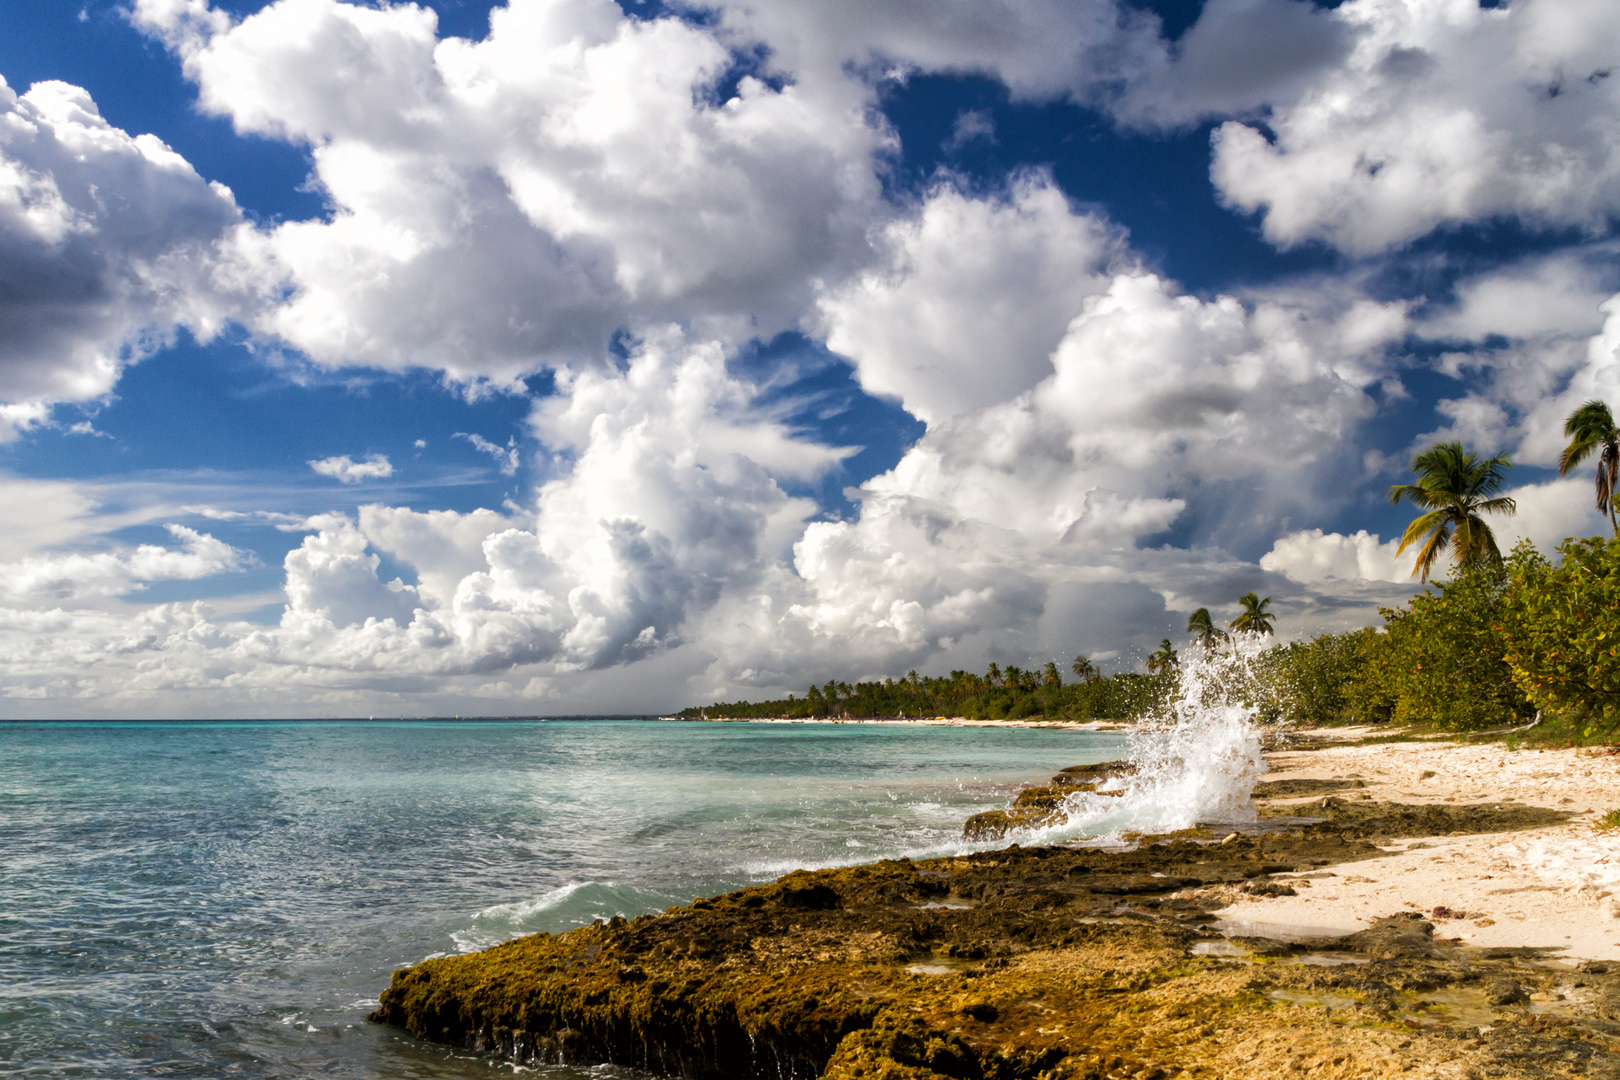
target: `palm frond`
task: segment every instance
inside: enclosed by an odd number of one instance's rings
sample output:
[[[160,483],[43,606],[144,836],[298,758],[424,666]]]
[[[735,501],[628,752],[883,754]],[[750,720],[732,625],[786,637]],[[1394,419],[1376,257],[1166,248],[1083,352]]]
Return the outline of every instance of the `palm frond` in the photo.
[[[1476,461],[1474,455],[1468,455],[1469,471],[1465,484],[1464,491],[1468,496],[1477,497],[1491,494],[1500,490],[1505,482],[1507,472],[1512,468],[1512,461],[1509,455],[1502,453],[1482,462]]]
[[[1435,559],[1446,550],[1451,539],[1451,530],[1449,525],[1443,525],[1433,532],[1418,554],[1414,568],[1413,574],[1420,576],[1420,581],[1426,583],[1430,577]]]
[[[1448,515],[1445,510],[1436,510],[1421,516],[1410,523],[1404,532],[1397,550],[1397,555],[1403,553],[1407,547],[1433,532],[1442,528],[1447,523]]]
[[[1557,460],[1557,466],[1560,476],[1567,475],[1582,463],[1585,459],[1602,446],[1602,440],[1593,433],[1588,432],[1576,435],[1566,447],[1561,451]]]
[[[1388,491],[1388,500],[1392,505],[1397,504],[1404,500],[1420,507],[1431,508],[1442,504],[1444,499],[1428,488],[1418,484],[1400,484],[1391,486]]]
[[[1566,419],[1563,433],[1572,440],[1559,457],[1560,475],[1565,475],[1598,446],[1620,441],[1620,435],[1608,405],[1599,399],[1591,399],[1575,409]]]

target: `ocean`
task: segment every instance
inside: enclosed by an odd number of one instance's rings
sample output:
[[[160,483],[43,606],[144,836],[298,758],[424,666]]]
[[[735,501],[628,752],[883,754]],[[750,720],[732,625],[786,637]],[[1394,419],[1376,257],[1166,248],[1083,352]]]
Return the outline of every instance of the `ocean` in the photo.
[[[525,933],[566,930],[614,914],[634,916],[808,868],[962,851],[962,821],[1062,767],[1125,756],[1122,735],[1050,728],[607,721],[0,723],[0,1075],[33,1078],[487,1078],[511,1067],[364,1022],[394,968],[432,956],[473,950]],[[547,1070],[562,1078],[615,1075],[607,1068]]]

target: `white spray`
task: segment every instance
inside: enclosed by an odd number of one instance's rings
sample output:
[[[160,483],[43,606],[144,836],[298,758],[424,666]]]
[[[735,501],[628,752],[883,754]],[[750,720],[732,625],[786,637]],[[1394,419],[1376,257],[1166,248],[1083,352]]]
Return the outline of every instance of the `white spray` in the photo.
[[[1200,823],[1224,823],[1256,820],[1251,794],[1256,779],[1265,771],[1255,719],[1256,708],[1244,699],[1257,696],[1258,687],[1251,666],[1267,643],[1261,635],[1241,632],[1223,647],[1189,649],[1177,676],[1175,695],[1163,715],[1142,722],[1130,736],[1133,772],[1100,787],[1111,794],[1076,793],[1067,802],[1069,821],[1054,831],[1065,835],[1102,836],[1126,831],[1161,832],[1190,828]]]

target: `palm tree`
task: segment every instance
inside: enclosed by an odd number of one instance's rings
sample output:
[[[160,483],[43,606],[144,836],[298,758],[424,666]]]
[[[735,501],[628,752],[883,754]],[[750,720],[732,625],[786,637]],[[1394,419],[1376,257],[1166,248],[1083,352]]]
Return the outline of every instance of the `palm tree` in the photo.
[[[1071,666],[1072,672],[1084,683],[1092,683],[1100,680],[1100,673],[1095,666],[1083,653],[1076,656]]]
[[[1564,434],[1572,439],[1557,459],[1560,476],[1567,475],[1590,456],[1597,454],[1596,487],[1596,508],[1610,517],[1612,532],[1620,536],[1620,524],[1617,520],[1614,498],[1620,475],[1620,432],[1606,403],[1599,400],[1591,400],[1574,410],[1565,421]]]
[[[1055,662],[1049,661],[1045,666],[1042,673],[1042,677],[1044,685],[1054,688],[1061,687],[1062,683],[1060,672]]]
[[[1255,592],[1251,591],[1239,598],[1239,603],[1243,610],[1229,624],[1229,628],[1237,632],[1247,632],[1267,635],[1275,633],[1272,625],[1276,616],[1266,610],[1272,599],[1268,597],[1262,600]]]
[[[1460,442],[1439,443],[1418,454],[1411,464],[1418,483],[1390,486],[1389,501],[1397,505],[1403,498],[1428,511],[1408,525],[1396,553],[1427,536],[1419,552],[1413,572],[1426,584],[1438,556],[1450,547],[1455,565],[1465,566],[1487,561],[1501,562],[1501,555],[1491,530],[1480,515],[1493,513],[1514,514],[1517,508],[1514,499],[1496,495],[1512,462],[1505,453],[1483,460],[1463,450]]]
[[[1225,635],[1223,631],[1216,627],[1207,608],[1201,607],[1190,616],[1187,626],[1187,632],[1196,635],[1197,641],[1205,650],[1212,650]]]
[[[1160,648],[1149,656],[1147,662],[1147,668],[1150,673],[1166,672],[1172,667],[1179,666],[1179,659],[1176,651],[1171,641],[1167,638],[1162,640]]]

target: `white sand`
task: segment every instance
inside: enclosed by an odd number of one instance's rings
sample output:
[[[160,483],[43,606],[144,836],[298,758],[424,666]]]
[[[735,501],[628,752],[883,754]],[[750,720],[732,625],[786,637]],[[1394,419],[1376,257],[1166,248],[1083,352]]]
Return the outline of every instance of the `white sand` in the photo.
[[[1021,719],[977,720],[960,717],[929,717],[837,718],[820,717],[810,718],[738,718],[716,717],[698,721],[684,721],[674,717],[659,717],[660,720],[678,722],[741,723],[805,724],[876,724],[889,725],[904,724],[928,726],[1052,728],[1072,730],[1113,731],[1131,730],[1131,723],[1113,720],[1061,721],[1025,718]]]
[[[1242,898],[1218,914],[1256,934],[1286,933],[1289,927],[1340,933],[1365,927],[1371,919],[1403,910],[1431,911],[1441,906],[1468,914],[1466,918],[1436,920],[1437,935],[1461,938],[1469,945],[1564,947],[1566,957],[1620,960],[1620,833],[1605,833],[1591,824],[1607,810],[1620,807],[1620,756],[1593,756],[1579,750],[1507,751],[1499,745],[1474,746],[1445,743],[1381,745],[1267,754],[1272,771],[1264,778],[1360,778],[1368,787],[1340,796],[1412,803],[1507,801],[1577,812],[1580,816],[1560,826],[1505,834],[1419,838],[1391,843],[1387,857],[1331,868],[1329,876],[1277,876],[1297,888],[1297,897]]]

